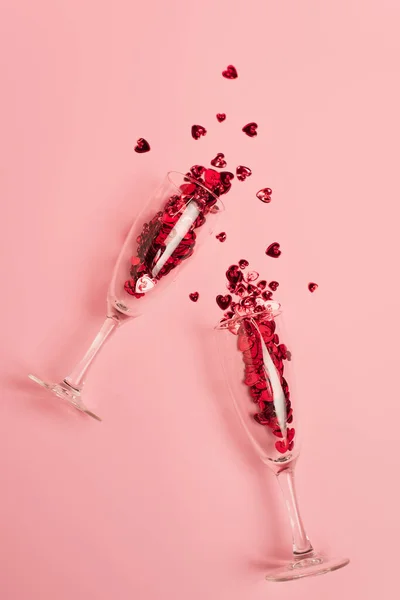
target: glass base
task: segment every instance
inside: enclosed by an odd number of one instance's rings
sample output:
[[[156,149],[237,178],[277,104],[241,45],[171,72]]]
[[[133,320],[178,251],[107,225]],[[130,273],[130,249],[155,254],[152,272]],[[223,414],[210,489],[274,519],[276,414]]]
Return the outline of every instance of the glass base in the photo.
[[[292,580],[309,576],[320,575],[339,569],[345,566],[349,563],[349,559],[345,558],[332,558],[313,553],[302,558],[296,557],[291,561],[286,563],[280,567],[270,571],[266,576],[267,581],[281,582]]]
[[[65,382],[55,384],[53,383],[48,383],[32,374],[29,374],[29,378],[36,383],[53,393],[59,398],[65,400],[76,409],[101,422],[101,418],[86,408],[82,402],[80,392],[74,389]]]

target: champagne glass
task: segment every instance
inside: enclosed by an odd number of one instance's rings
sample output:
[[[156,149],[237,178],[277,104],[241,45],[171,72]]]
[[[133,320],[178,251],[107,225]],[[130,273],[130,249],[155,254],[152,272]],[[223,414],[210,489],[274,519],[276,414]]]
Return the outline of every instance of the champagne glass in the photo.
[[[29,375],[30,379],[52,392],[59,398],[65,400],[78,410],[98,420],[102,420],[86,407],[82,400],[82,392],[88,371],[99,351],[118,327],[149,310],[162,291],[170,281],[175,279],[171,273],[180,272],[181,267],[194,252],[202,238],[211,233],[214,220],[224,208],[219,196],[229,191],[231,174],[226,172],[221,173],[195,165],[187,175],[176,172],[170,172],[145,207],[132,226],[117,260],[108,290],[106,318],[96,337],[84,356],[70,373],[59,383],[50,383],[34,375]]]
[[[266,575],[266,579],[272,581],[286,581],[312,575],[321,574],[336,570],[348,564],[348,558],[331,558],[315,551],[306,533],[300,513],[295,490],[294,473],[299,454],[297,408],[296,398],[292,398],[287,370],[291,357],[280,329],[282,318],[279,304],[271,300],[265,301],[261,298],[248,297],[236,304],[216,328],[217,341],[224,370],[239,418],[252,444],[263,462],[274,472],[281,487],[291,526],[293,545],[293,558],[281,567],[273,569]]]

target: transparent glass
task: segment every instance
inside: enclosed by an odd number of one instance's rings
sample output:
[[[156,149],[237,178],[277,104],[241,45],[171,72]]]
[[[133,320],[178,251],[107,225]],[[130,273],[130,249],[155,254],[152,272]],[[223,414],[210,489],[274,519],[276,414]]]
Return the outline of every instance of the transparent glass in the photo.
[[[106,318],[93,342],[83,357],[69,374],[59,383],[50,383],[34,375],[29,375],[30,379],[69,403],[78,410],[100,421],[98,416],[87,408],[82,400],[82,393],[88,371],[101,348],[119,326],[153,308],[153,303],[159,301],[160,294],[170,282],[175,280],[182,267],[198,248],[200,243],[212,232],[214,222],[217,216],[223,209],[223,205],[217,194],[210,190],[200,178],[194,179],[188,174],[170,172],[134,222],[123,246],[115,266],[108,291]]]
[[[299,431],[297,398],[293,398],[291,386],[290,368],[292,356],[287,346],[287,338],[283,334],[281,325],[282,317],[279,311],[251,312],[245,316],[236,316],[219,324],[216,329],[216,336],[224,371],[239,418],[251,442],[264,464],[270,468],[276,476],[282,492],[291,525],[293,548],[293,558],[278,568],[273,569],[266,575],[266,579],[272,581],[285,581],[329,572],[340,568],[348,564],[348,558],[331,558],[315,551],[307,535],[301,516],[295,489],[295,468],[299,453]]]

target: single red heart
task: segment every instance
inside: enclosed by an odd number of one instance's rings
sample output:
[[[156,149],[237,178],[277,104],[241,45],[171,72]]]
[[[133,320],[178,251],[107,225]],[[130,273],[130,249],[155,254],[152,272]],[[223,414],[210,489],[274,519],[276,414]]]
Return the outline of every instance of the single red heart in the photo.
[[[199,165],[195,165],[191,167],[190,172],[192,176],[196,179],[200,178],[205,171],[207,169],[203,166]]]
[[[218,305],[222,310],[226,310],[230,305],[232,300],[232,296],[230,294],[224,295],[226,296],[219,295],[216,297],[216,301]]]
[[[205,128],[203,126],[199,125],[193,125],[191,129],[191,134],[194,139],[197,140],[202,136],[205,136],[207,132]]]
[[[229,65],[228,64],[227,69],[222,72],[223,77],[224,77],[228,79],[235,79],[239,76],[238,75],[236,68],[232,65]]]
[[[221,182],[223,190],[220,193],[225,194],[230,190],[231,186],[231,181],[234,177],[233,173],[225,171],[224,171],[220,173]]]
[[[318,287],[318,284],[311,282],[308,285],[308,287],[309,291],[313,293]]]
[[[148,142],[144,138],[140,138],[137,140],[137,144],[134,149],[136,153],[144,153],[150,151],[150,146]]]
[[[197,292],[193,292],[195,293],[191,293],[190,292],[189,297],[193,302],[197,302],[197,301],[199,298],[199,293]]]
[[[207,187],[211,187],[213,188],[217,186],[220,183],[221,179],[221,174],[216,171],[212,169],[206,169],[204,176],[205,182]]]
[[[272,190],[269,188],[263,188],[257,192],[256,197],[260,200],[265,203],[270,203],[272,198],[271,199]]]
[[[269,284],[269,286],[272,291],[276,291],[279,285],[280,284],[276,281],[271,281]]]
[[[250,137],[254,137],[257,136],[257,130],[258,126],[257,123],[253,122],[251,122],[244,126],[242,129],[243,132]]]
[[[287,431],[287,440],[288,444],[292,441],[295,435],[295,429],[293,428],[288,428]]]
[[[241,269],[245,269],[248,265],[249,267],[249,262],[245,259],[241,259],[239,262],[239,266]]]
[[[223,153],[218,153],[215,158],[210,161],[212,165],[218,168],[224,168],[227,166],[227,162],[224,159],[225,157]]]
[[[276,258],[280,256],[281,255],[280,244],[276,242],[274,242],[267,248],[265,252],[268,256]]]
[[[280,440],[275,443],[275,446],[278,451],[279,452],[283,454],[286,453],[287,449],[287,445],[286,441]]]
[[[264,290],[267,284],[267,281],[265,280],[260,280],[257,285],[257,286],[260,290]]]
[[[219,122],[223,122],[226,118],[226,114],[224,113],[218,113],[216,116],[216,117],[218,121]]]
[[[250,283],[254,281],[259,277],[259,273],[255,271],[249,271],[249,272],[245,274],[244,279],[247,282],[245,283]]]
[[[236,294],[240,297],[241,297],[245,296],[246,292],[246,289],[244,285],[243,284],[239,284],[241,285],[238,285],[235,291]]]
[[[250,168],[243,166],[238,166],[236,170],[236,175],[239,181],[245,181],[246,178],[250,176],[251,176],[252,172]]]
[[[262,298],[267,301],[271,299],[273,294],[272,293],[271,291],[267,290],[262,293]]]
[[[216,238],[221,242],[224,242],[226,240],[226,236],[227,237],[225,232],[222,232],[217,235],[216,234]]]

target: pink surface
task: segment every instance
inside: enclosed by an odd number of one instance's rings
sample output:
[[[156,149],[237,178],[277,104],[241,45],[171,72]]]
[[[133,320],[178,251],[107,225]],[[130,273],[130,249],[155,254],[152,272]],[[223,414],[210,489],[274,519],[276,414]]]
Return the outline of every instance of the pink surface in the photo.
[[[334,600],[343,595],[371,600],[396,593],[400,503],[397,388],[399,320],[397,180],[400,94],[398,75],[400,6],[393,0],[357,0],[286,2],[172,2],[4,0],[0,19],[1,141],[0,157],[2,316],[0,433],[1,447],[1,597],[5,600],[105,600],[114,599],[245,600],[304,598]],[[213,355],[211,328],[220,314],[213,297],[223,291],[225,266],[245,256],[266,278],[281,281],[277,296],[284,304],[297,362],[297,385],[303,419],[303,455],[298,466],[298,487],[306,525],[316,548],[351,557],[351,566],[334,574],[279,586],[263,581],[265,566],[274,552],[290,549],[289,533],[277,485],[243,436]],[[105,418],[101,424],[73,413],[44,396],[25,377],[29,371],[57,379],[66,374],[101,324],[112,266],[134,215],[168,169],[184,170],[193,163],[206,163],[219,152],[225,153],[229,168],[251,166],[254,176],[232,188],[220,227],[229,236],[224,244],[212,239],[163,298],[158,311],[126,326],[110,341],[94,366],[85,391],[87,403]],[[280,241],[283,255],[276,261],[263,254],[272,241]],[[149,139],[152,151],[141,156],[132,151],[138,137]],[[272,204],[262,204],[254,194],[267,185],[273,189]],[[219,73],[232,62],[240,73],[236,81],[224,80]],[[251,120],[259,124],[257,139],[247,138],[240,129]],[[205,125],[209,134],[195,142],[189,132],[194,123]],[[307,290],[309,280],[320,284],[314,295]],[[188,293],[199,290],[197,305],[189,301]],[[215,113],[226,112],[227,120],[218,124]]]

